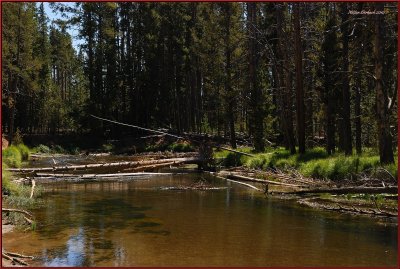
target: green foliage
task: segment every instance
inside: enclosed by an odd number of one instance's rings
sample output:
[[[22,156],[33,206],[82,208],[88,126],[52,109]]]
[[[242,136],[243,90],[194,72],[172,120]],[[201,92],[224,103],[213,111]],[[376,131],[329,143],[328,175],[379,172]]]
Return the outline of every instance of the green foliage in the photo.
[[[11,167],[21,167],[22,160],[22,156],[20,151],[18,148],[18,147],[12,145],[3,150],[2,151],[2,156],[4,163]]]
[[[110,152],[114,150],[114,145],[109,143],[107,144],[103,144],[101,148],[103,150],[101,151]]]
[[[194,151],[194,149],[190,143],[186,142],[175,142],[168,146],[167,149],[174,152],[189,152]]]
[[[67,152],[63,147],[59,145],[56,145],[51,148],[51,152],[62,154],[67,153]]]
[[[14,134],[12,144],[15,145],[23,144],[23,137],[21,133],[19,128],[17,128],[16,132]]]
[[[356,177],[363,173],[378,177],[388,177],[388,172],[396,179],[398,173],[396,164],[381,166],[379,160],[379,156],[373,155],[373,152],[369,151],[360,155],[345,156],[344,154],[338,153],[331,156],[327,155],[324,149],[319,147],[305,151],[307,153],[290,155],[288,151],[282,148],[278,149],[274,152],[256,154],[256,157],[248,157],[243,164],[254,169],[279,169],[283,171],[295,168],[302,174],[307,177],[324,178],[335,180],[347,179]]]
[[[2,193],[9,194],[18,194],[19,191],[17,187],[16,189],[16,185],[11,183],[11,173],[6,170],[8,167],[9,166],[5,163],[3,158],[2,167]]]
[[[306,162],[311,160],[318,159],[327,158],[328,156],[328,155],[325,148],[319,147],[314,147],[316,148],[309,149],[303,154],[298,154],[297,157],[297,161],[302,162]]]
[[[51,151],[49,147],[45,145],[41,144],[40,145],[34,148],[33,151],[33,152],[40,153],[50,153]]]
[[[230,152],[226,157],[223,162],[223,165],[227,167],[241,166],[242,164],[241,155],[236,153]]]
[[[15,147],[17,147],[21,154],[22,160],[22,161],[26,161],[29,160],[30,151],[28,147],[26,145],[22,144],[19,144]]]

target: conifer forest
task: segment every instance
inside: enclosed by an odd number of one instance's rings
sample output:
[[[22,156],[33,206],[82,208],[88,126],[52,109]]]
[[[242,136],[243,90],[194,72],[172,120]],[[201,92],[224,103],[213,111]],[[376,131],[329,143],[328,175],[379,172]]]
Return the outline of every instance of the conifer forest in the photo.
[[[18,2],[1,2],[2,13],[1,88],[3,265],[62,266],[347,266],[398,266],[398,65],[398,2],[372,2]],[[20,225],[36,231],[30,234],[12,228]]]

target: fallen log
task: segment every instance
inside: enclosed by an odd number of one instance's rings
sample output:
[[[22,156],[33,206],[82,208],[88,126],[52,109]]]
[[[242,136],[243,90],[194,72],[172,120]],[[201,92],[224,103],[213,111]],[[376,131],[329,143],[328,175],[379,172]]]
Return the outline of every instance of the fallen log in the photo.
[[[248,156],[252,157],[256,156],[254,154],[250,154],[248,153],[242,152],[228,148],[220,146],[216,145],[218,146],[215,146],[215,147],[225,150],[239,154]]]
[[[292,184],[279,182],[276,181],[266,180],[257,179],[249,177],[238,175],[230,173],[226,174],[222,173],[219,174],[224,175],[226,175],[228,179],[235,179],[244,181],[248,181],[261,183],[265,184],[266,183],[274,185],[278,185],[292,187],[296,187],[296,188],[300,187],[304,187],[304,186]]]
[[[9,252],[6,251],[2,252],[9,256],[12,257],[22,258],[29,259],[34,259],[34,257],[32,256],[28,256],[17,253]]]
[[[157,133],[161,135],[168,136],[172,137],[176,139],[187,139],[189,138],[187,137],[179,136],[164,132],[150,129],[134,125],[130,124],[123,123],[111,120],[104,118],[99,117],[94,115],[89,115],[92,117],[100,120],[109,122],[129,127],[138,128],[136,129],[144,130],[150,132]],[[239,154],[245,155],[247,156],[254,157],[255,155],[238,151],[224,147],[216,145],[216,147],[222,149],[233,152]],[[193,142],[199,143],[201,142],[192,139],[188,139],[190,140]]]
[[[87,164],[83,165],[61,166],[48,167],[36,168],[9,168],[5,170],[15,172],[22,172],[22,173],[26,172],[49,171],[58,171],[75,170],[80,169],[101,168],[118,167],[129,166],[133,166],[146,165],[164,163],[170,162],[193,163],[200,163],[202,160],[199,158],[173,158],[169,159],[165,159],[145,161],[132,161],[109,163],[105,163]]]
[[[312,201],[308,200],[300,200],[299,203],[307,206],[319,208],[327,210],[353,213],[366,214],[371,214],[380,216],[391,217],[397,217],[398,215],[394,213],[377,209],[379,210],[375,210],[371,208],[364,209],[360,208],[357,208],[354,206],[349,207],[340,205],[339,203],[336,203],[337,207],[333,206],[326,205],[319,203],[313,203]]]
[[[146,171],[144,170],[159,168],[173,165],[182,164],[182,162],[167,162],[169,163],[164,163],[152,165],[143,166],[131,169],[133,170],[131,171]]]
[[[36,184],[35,185],[35,180],[32,180],[32,186],[30,195],[30,199],[32,199],[34,193],[34,189]]]
[[[6,208],[2,208],[2,211],[5,212],[16,212],[24,214],[30,216],[28,217],[33,217],[32,214],[27,211],[19,209],[12,209]]]
[[[342,194],[359,193],[370,194],[377,194],[384,193],[397,194],[398,192],[398,187],[396,186],[389,186],[385,187],[355,187],[333,188],[323,188],[304,190],[285,192],[279,192],[282,194],[296,194],[300,195],[305,194],[314,194],[323,193]],[[273,192],[276,193],[278,192]]]
[[[157,189],[164,190],[225,190],[229,187],[201,187],[183,186],[173,186],[169,187],[160,187]]]
[[[114,177],[133,176],[154,175],[168,175],[177,174],[175,173],[163,173],[143,172],[135,172],[133,173],[122,173],[102,174],[59,174],[43,173],[39,173],[35,174],[40,178],[55,177],[65,177],[70,178],[74,177],[79,178],[84,178],[105,177]]]
[[[139,177],[158,176],[168,176],[173,175],[179,173],[163,173],[141,172],[135,172],[133,173],[126,173],[104,174],[66,174],[62,175],[52,174],[45,174],[45,176],[35,177],[35,180],[42,183],[49,183],[57,181],[65,181],[65,182],[69,181],[92,180],[119,180]]]
[[[242,182],[229,179],[216,175],[214,175],[215,177],[226,180],[230,182],[231,182],[242,185],[246,186],[259,191],[263,191],[262,190],[250,184],[244,183]]]
[[[17,263],[21,265],[28,266],[28,263],[25,262],[20,259],[19,259],[16,257],[12,257],[3,252],[2,253],[2,257],[15,263]]]

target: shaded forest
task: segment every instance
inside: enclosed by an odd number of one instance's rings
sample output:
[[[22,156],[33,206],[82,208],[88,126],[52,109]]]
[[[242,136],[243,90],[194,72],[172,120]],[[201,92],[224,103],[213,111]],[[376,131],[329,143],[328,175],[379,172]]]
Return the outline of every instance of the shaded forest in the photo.
[[[257,153],[272,145],[283,145],[293,153],[304,153],[306,149],[323,145],[329,155],[338,151],[346,154],[361,153],[364,147],[378,149],[381,163],[393,163],[397,132],[397,7],[395,3],[137,3],[77,3],[73,5],[51,4],[54,11],[64,15],[62,19],[50,21],[42,3],[2,3],[2,130],[11,142],[16,131],[26,134],[86,134],[107,139],[117,139],[126,135],[144,135],[136,130],[93,119],[91,114],[117,121],[178,134],[191,133],[204,133],[227,138],[232,148],[236,148],[238,139],[249,140]],[[80,38],[81,44],[77,47],[73,46],[72,38]],[[67,29],[76,29],[80,35],[72,37]],[[362,14],[369,10],[376,14]]]

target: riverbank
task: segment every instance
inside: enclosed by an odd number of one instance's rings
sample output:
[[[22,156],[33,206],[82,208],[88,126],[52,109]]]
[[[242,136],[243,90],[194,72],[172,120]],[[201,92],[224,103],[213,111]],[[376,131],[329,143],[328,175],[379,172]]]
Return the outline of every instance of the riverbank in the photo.
[[[336,155],[332,157],[327,156],[319,149],[310,150],[304,155],[285,156],[288,154],[283,150],[279,150],[251,156],[242,156],[238,154],[226,151],[219,151],[214,154],[214,163],[217,173],[212,173],[223,178],[243,182],[248,181],[259,190],[275,197],[283,197],[297,200],[299,204],[325,210],[392,218],[397,216],[397,182],[388,170],[380,170],[374,159],[376,157],[363,155],[358,158],[359,167],[355,170],[350,167],[345,167],[332,179],[325,177],[305,176],[302,169],[296,168],[311,166],[319,162],[328,163],[334,158],[342,161],[342,156]],[[45,153],[38,153],[34,155],[36,166],[32,168],[12,169],[16,172],[42,183],[58,181],[64,181],[117,180],[121,178],[148,177],[172,172],[164,169],[175,168],[172,173],[176,173],[178,168],[190,163],[202,166],[199,154],[195,152],[183,152],[162,151],[123,155],[113,155],[109,153],[91,153],[87,152],[83,155],[57,155]],[[340,169],[339,164],[334,161],[329,165],[332,171]],[[283,160],[294,164],[296,160],[299,164],[293,166],[282,166]],[[46,168],[39,162],[44,159],[52,165]],[[348,173],[347,176],[342,176],[349,169],[360,173]],[[247,148],[238,150],[247,152]],[[187,172],[191,170],[184,170],[180,172]],[[366,167],[370,167],[369,171]],[[397,174],[397,170],[393,172]]]
[[[360,214],[385,219],[390,222],[397,219],[397,188],[387,187],[380,185],[362,182],[352,181],[353,182],[345,181],[337,182],[329,180],[325,180],[310,178],[296,178],[284,173],[276,173],[249,169],[243,167],[239,168],[232,168],[228,170],[223,170],[215,174],[218,178],[240,182],[245,181],[267,196],[283,199],[291,199],[296,201],[301,205],[323,210],[359,215]]]

